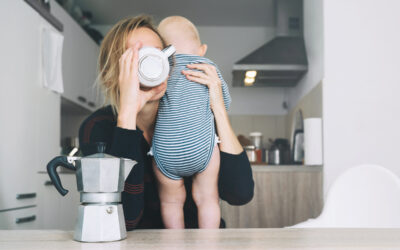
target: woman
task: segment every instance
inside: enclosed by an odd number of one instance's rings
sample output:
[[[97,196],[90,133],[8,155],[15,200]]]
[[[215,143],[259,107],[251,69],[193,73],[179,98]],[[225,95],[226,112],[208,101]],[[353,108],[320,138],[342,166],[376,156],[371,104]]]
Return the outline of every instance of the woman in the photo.
[[[111,105],[98,110],[88,117],[81,126],[79,135],[81,148],[84,155],[96,153],[96,142],[107,142],[106,153],[119,157],[129,158],[138,162],[131,172],[126,180],[122,200],[127,230],[138,228],[163,228],[160,210],[160,203],[153,171],[151,157],[147,155],[152,139],[159,101],[166,91],[166,82],[157,87],[149,89],[141,88],[138,78],[138,50],[143,46],[149,46],[162,49],[166,46],[164,41],[152,24],[149,16],[139,16],[120,21],[111,29],[102,42],[99,59],[100,79],[107,99]],[[193,64],[190,68],[200,70],[202,74],[187,74],[188,79],[205,85],[209,88],[211,108],[214,113],[218,135],[221,141],[220,146],[220,169],[218,186],[220,198],[233,205],[243,205],[252,199],[254,186],[250,164],[232,129],[223,102],[221,84],[214,66],[203,64]],[[184,208],[185,228],[198,228],[196,207],[191,196],[191,178],[186,178],[185,183],[187,197]],[[222,219],[221,227],[225,226]]]

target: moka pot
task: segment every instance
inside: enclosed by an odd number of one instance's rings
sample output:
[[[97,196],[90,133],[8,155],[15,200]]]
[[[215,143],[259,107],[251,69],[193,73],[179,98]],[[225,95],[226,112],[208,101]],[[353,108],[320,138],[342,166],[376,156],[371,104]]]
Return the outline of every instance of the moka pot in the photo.
[[[78,210],[78,216],[74,233],[74,239],[83,242],[103,242],[121,240],[126,238],[126,232],[124,216],[121,201],[121,193],[123,190],[125,181],[136,162],[128,159],[118,158],[104,153],[105,147],[105,143],[98,143],[97,146],[98,153],[86,157],[60,156],[56,157],[49,162],[47,166],[47,171],[55,187],[61,195],[65,196],[69,192],[62,185],[56,169],[61,166],[76,172],[77,188],[80,193],[80,204]]]

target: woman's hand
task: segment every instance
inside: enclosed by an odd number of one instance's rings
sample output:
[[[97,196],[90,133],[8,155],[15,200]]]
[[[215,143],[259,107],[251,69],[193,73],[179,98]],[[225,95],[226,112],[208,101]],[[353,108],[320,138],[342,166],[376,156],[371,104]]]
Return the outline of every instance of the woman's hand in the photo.
[[[143,89],[140,88],[138,73],[138,62],[139,64],[138,52],[142,45],[139,41],[132,47],[126,50],[119,60],[119,88],[120,98],[118,119],[117,126],[127,129],[136,129],[136,119],[137,115],[147,102],[152,98],[154,94],[159,92],[159,89],[164,87],[163,84],[153,88]]]
[[[222,84],[215,67],[211,65],[207,64],[190,64],[186,66],[191,69],[196,69],[202,71],[184,70],[182,72],[187,78],[189,80],[205,85],[209,88],[210,102],[211,108],[214,114],[217,130],[218,135],[221,141],[220,146],[220,150],[226,153],[235,154],[242,153],[243,149],[238,140],[231,126],[227,112],[225,108],[222,91]]]
[[[225,110],[224,102],[223,98],[222,89],[222,84],[215,67],[211,65],[207,64],[189,64],[186,66],[190,69],[196,69],[202,71],[186,70],[181,71],[186,77],[189,80],[205,85],[209,88],[210,104],[213,112]]]

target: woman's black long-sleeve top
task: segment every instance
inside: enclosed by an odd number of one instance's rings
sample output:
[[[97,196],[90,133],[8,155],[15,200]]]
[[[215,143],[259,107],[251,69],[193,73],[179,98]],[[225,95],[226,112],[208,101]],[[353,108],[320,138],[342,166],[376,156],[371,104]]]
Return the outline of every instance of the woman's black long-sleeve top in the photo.
[[[139,129],[135,130],[128,130],[116,126],[116,116],[113,114],[111,106],[107,106],[96,111],[89,116],[82,124],[80,128],[79,135],[80,147],[84,156],[96,153],[96,142],[106,142],[106,153],[118,157],[128,158],[136,161],[137,163],[130,173],[125,182],[124,190],[122,193],[122,201],[127,231],[137,228],[164,228],[161,217],[160,208],[160,203],[156,184],[156,180],[152,168],[152,158],[146,154],[150,150],[150,146],[143,136],[143,132]],[[237,155],[226,153],[221,151],[221,157],[219,179],[218,186],[220,198],[232,205],[242,205],[248,203],[253,197],[254,184],[250,164],[244,151]],[[191,195],[191,178],[185,178],[185,184],[187,191],[187,198],[184,206],[185,228],[197,228],[197,209]]]

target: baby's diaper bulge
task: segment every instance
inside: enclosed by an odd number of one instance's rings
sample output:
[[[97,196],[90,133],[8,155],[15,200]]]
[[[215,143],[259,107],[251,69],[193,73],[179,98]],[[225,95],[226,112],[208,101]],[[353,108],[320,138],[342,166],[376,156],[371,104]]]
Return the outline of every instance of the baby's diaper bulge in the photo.
[[[159,154],[154,155],[153,148],[152,146],[147,154],[153,156],[154,156],[155,161],[158,168],[164,175],[171,179],[176,180],[182,179],[182,177],[191,176],[197,173],[201,172],[205,170],[209,163],[215,146],[220,142],[219,138],[215,135],[210,142],[211,150],[208,152],[203,152],[201,151],[195,154],[187,154],[190,152],[184,148],[178,149],[173,149],[174,147],[165,154],[166,152]],[[178,156],[174,160],[174,155]]]

